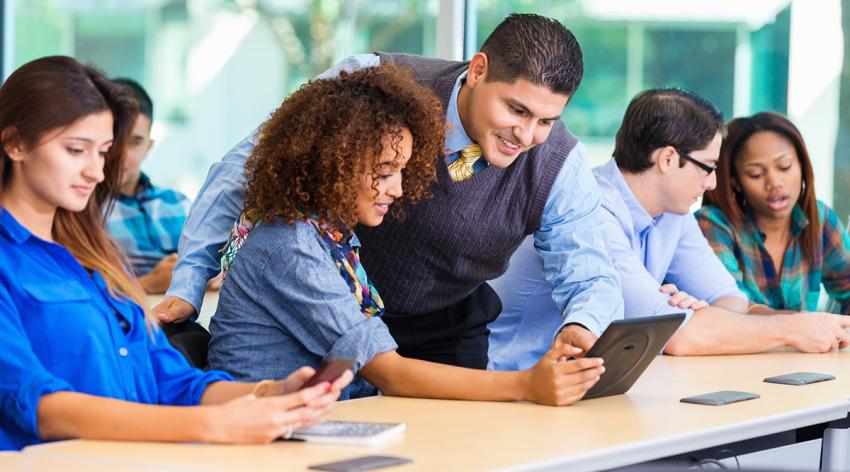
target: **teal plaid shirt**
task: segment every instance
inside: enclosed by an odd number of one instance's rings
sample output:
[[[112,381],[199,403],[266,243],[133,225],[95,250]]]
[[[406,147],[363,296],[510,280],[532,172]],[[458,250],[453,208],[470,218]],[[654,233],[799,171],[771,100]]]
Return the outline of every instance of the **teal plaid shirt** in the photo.
[[[822,284],[832,299],[840,303],[842,313],[847,313],[850,306],[850,238],[836,213],[823,202],[818,201],[818,209],[822,230],[821,245],[817,248],[813,265],[803,258],[799,236],[810,223],[801,207],[795,206],[792,215],[792,241],[786,251],[780,273],[776,268],[764,245],[764,236],[750,216],[741,229],[735,228],[718,207],[706,206],[697,211],[696,216],[704,234],[727,269],[734,277],[738,285],[749,297],[752,303],[763,304],[775,309],[783,309],[797,311],[816,311]]]
[[[148,177],[142,172],[136,194],[132,196],[119,195],[107,222],[107,230],[124,250],[138,276],[145,275],[164,257],[177,251],[183,225],[187,217],[191,203],[187,197],[177,191],[153,185]]]

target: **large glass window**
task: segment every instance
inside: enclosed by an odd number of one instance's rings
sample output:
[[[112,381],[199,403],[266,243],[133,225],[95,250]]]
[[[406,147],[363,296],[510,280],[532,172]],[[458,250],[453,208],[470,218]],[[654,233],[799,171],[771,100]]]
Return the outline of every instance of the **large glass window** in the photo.
[[[744,2],[709,0],[646,0],[638,2],[627,0],[475,0],[477,47],[497,23],[510,12],[529,12],[557,18],[573,31],[583,47],[586,76],[562,117],[570,129],[588,144],[593,164],[599,164],[608,159],[613,148],[613,138],[628,101],[641,90],[652,87],[673,86],[686,87],[713,101],[728,119],[770,109],[788,115],[802,131],[814,163],[818,197],[832,204],[844,219],[850,212],[850,111],[850,60],[841,58],[848,44],[843,31],[850,27],[850,0],[824,0],[817,2],[793,2],[789,0],[752,0]],[[844,96],[844,106],[839,107],[839,95]]]
[[[614,135],[625,107],[633,95],[646,88],[672,86],[688,88],[711,100],[730,118],[738,111],[749,113],[751,106],[736,106],[736,86],[742,80],[753,86],[746,89],[748,97],[737,97],[741,101],[784,112],[788,77],[787,69],[789,6],[770,2],[771,16],[769,23],[752,25],[745,11],[753,6],[742,5],[738,16],[727,11],[728,4],[717,5],[714,12],[704,10],[700,16],[676,6],[682,2],[671,0],[640,2],[640,9],[626,2],[584,1],[538,2],[518,0],[477,0],[478,46],[497,23],[510,12],[531,12],[557,18],[573,31],[582,46],[585,60],[585,76],[581,86],[565,112],[564,119],[573,131],[584,138],[609,138]],[[745,48],[753,53],[738,62],[738,54]],[[755,86],[756,79],[770,81],[770,87]],[[752,70],[758,70],[759,76],[753,76]]]
[[[98,65],[111,76],[129,76],[148,88],[155,101],[154,150],[144,167],[157,181],[194,195],[210,164],[253,129],[296,87],[347,55],[381,49],[437,56],[437,23],[458,11],[457,7],[438,18],[440,5],[467,5],[472,49],[477,48],[497,23],[512,12],[531,12],[559,19],[573,31],[584,48],[585,79],[564,113],[565,123],[588,145],[594,165],[610,157],[613,138],[627,103],[638,92],[649,87],[678,86],[689,88],[715,102],[728,118],[769,110],[785,113],[801,128],[814,160],[818,195],[846,216],[850,208],[850,142],[850,73],[845,73],[843,22],[850,25],[850,0],[820,0],[816,2],[774,0],[396,0],[6,0],[14,3],[14,66],[45,54],[67,54]],[[838,106],[844,76],[844,103]]]
[[[14,67],[43,55],[66,54],[97,65],[110,76],[130,77],[144,85],[154,100],[154,148],[143,168],[159,184],[177,187],[192,196],[203,181],[209,166],[258,126],[283,99],[304,82],[348,55],[379,50],[434,55],[436,21],[439,4],[437,0],[379,0],[366,2],[350,0],[15,0],[15,34]]]

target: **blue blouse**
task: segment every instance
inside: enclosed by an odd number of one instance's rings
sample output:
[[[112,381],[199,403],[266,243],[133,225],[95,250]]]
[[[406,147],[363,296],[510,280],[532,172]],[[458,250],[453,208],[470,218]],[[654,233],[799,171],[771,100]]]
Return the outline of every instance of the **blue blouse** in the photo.
[[[144,320],[143,309],[132,302],[116,300],[109,295],[103,278],[96,272],[90,275],[63,246],[40,239],[18,223],[8,211],[0,208],[0,347],[0,450],[16,450],[42,441],[37,428],[37,407],[42,396],[59,391],[71,391],[148,404],[181,405],[198,405],[208,383],[233,379],[230,375],[217,371],[205,372],[191,367],[181,354],[174,350],[159,329],[151,337]]]

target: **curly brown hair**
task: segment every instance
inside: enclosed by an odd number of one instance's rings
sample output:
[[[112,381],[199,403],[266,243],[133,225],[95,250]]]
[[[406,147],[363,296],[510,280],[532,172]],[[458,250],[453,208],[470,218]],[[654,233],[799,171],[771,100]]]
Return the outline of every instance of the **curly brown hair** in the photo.
[[[413,138],[413,152],[404,170],[404,200],[414,202],[428,195],[429,187],[436,179],[435,163],[444,146],[445,119],[442,105],[429,90],[418,83],[409,71],[387,64],[349,72],[342,72],[338,77],[308,82],[287,98],[261,127],[259,141],[246,163],[245,208],[250,219],[270,221],[279,218],[291,224],[312,213],[332,224],[340,222],[352,229],[357,222],[356,211],[357,186],[360,179],[370,168],[376,188],[380,167],[377,157],[383,152],[382,139],[388,136],[399,160],[403,157],[398,147],[403,127],[409,129]],[[395,217],[404,218],[399,205],[392,205]]]

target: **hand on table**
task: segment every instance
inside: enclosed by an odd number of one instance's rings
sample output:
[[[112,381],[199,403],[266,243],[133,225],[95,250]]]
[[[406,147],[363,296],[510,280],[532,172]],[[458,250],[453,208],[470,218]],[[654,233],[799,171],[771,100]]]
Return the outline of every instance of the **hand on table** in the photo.
[[[850,336],[845,329],[850,328],[850,317],[825,313],[812,313],[803,312],[789,315],[775,315],[782,318],[784,326],[784,334],[788,340],[788,344],[802,352],[813,353],[820,353],[847,348],[850,344]]]
[[[324,421],[329,414],[332,406],[340,394],[340,389],[332,389],[332,384],[324,382],[315,386],[282,395],[257,397],[253,394],[248,394],[219,405],[206,407],[207,441],[215,443],[249,444],[254,443],[268,443],[280,437],[289,437],[295,429]]]

